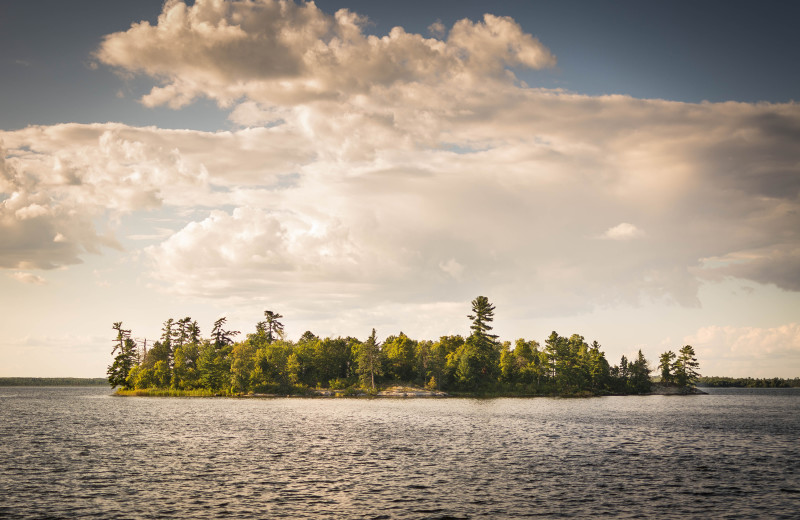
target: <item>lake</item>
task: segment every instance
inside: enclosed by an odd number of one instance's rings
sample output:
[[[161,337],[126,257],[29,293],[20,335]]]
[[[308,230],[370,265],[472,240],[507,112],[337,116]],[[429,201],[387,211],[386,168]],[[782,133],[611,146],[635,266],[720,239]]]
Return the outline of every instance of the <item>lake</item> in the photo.
[[[800,502],[800,389],[708,389],[710,396],[637,396],[578,399],[317,399],[295,398],[249,399],[112,397],[108,388],[54,388],[0,387],[0,518],[190,518],[395,519],[510,518],[799,518]]]

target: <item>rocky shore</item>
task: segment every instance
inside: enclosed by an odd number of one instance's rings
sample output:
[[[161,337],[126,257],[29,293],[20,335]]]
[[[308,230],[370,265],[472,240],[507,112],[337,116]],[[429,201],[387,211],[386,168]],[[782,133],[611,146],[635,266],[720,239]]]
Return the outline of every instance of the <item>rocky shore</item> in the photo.
[[[425,389],[417,387],[403,386],[394,386],[375,393],[375,397],[410,398],[446,397],[450,395],[445,392]],[[369,394],[363,392],[351,393],[340,390],[322,389],[315,389],[310,391],[312,395],[327,397],[346,396],[351,397],[368,396]]]
[[[662,383],[653,383],[651,391],[648,395],[706,395],[707,393],[695,387],[688,388],[679,386],[675,384],[666,383]]]

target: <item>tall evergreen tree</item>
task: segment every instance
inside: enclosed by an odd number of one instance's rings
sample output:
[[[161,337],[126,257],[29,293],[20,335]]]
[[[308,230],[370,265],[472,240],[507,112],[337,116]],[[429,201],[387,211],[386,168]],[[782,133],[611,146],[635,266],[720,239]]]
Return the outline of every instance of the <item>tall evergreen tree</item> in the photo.
[[[671,351],[667,351],[660,355],[658,368],[661,376],[662,382],[667,383],[672,383],[674,380],[674,375],[673,371],[674,361],[676,357],[675,353]]]
[[[467,316],[473,321],[470,327],[472,332],[465,343],[457,366],[456,375],[463,388],[470,389],[485,388],[498,380],[500,355],[496,339],[498,335],[490,334],[492,328],[490,324],[493,320],[495,308],[485,296],[479,296],[471,302],[473,314]]]
[[[188,341],[191,343],[197,344],[199,345],[201,341],[201,332],[197,321],[195,320],[190,322],[187,326]]]
[[[673,367],[675,380],[677,384],[683,387],[694,387],[700,375],[697,370],[699,364],[695,356],[694,348],[690,345],[686,345],[680,349]]]
[[[565,342],[565,338],[560,337],[556,331],[552,331],[549,337],[545,341],[545,347],[544,351],[547,359],[548,377],[555,380],[557,373],[557,367],[560,355],[563,350],[561,345]]]
[[[176,333],[175,326],[175,321],[171,318],[164,322],[162,329],[161,343],[167,354],[166,364],[169,369],[174,365],[173,342]]]
[[[226,316],[215,321],[211,335],[216,349],[220,349],[233,343],[233,337],[241,333],[238,331],[226,331],[223,327],[227,320]]]
[[[636,393],[645,393],[651,391],[651,381],[649,375],[651,370],[648,363],[641,350],[639,350],[636,360],[635,360],[628,365],[629,373],[629,383],[628,381],[629,390]]]
[[[473,336],[479,337],[481,341],[486,341],[494,343],[498,336],[489,333],[493,328],[490,324],[494,318],[494,314],[495,306],[490,303],[487,297],[483,296],[479,296],[471,302],[473,314],[468,315],[468,318],[473,321],[470,327]]]
[[[112,351],[112,355],[116,354],[113,362],[107,369],[108,381],[111,387],[120,386],[127,389],[127,380],[130,373],[135,364],[136,352],[136,344],[130,337],[130,330],[126,330],[122,328],[122,322],[115,322],[112,327],[117,333]]]
[[[186,317],[177,321],[177,327],[174,334],[173,339],[174,344],[173,349],[178,346],[182,346],[190,342],[190,328],[192,321],[190,317]]]
[[[358,351],[357,362],[358,366],[357,370],[362,382],[362,386],[366,386],[368,382],[373,391],[375,388],[375,377],[382,374],[381,350],[376,338],[376,332],[373,327],[370,337],[360,347]]]
[[[279,320],[284,317],[278,313],[267,310],[264,313],[266,319],[265,330],[268,343],[271,343],[279,339],[283,339],[284,335],[284,326]]]

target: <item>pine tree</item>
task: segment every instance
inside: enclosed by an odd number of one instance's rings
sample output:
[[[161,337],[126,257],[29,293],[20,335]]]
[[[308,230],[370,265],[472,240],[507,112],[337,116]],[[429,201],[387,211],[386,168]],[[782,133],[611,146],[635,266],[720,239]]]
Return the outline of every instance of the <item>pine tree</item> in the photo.
[[[284,318],[283,316],[275,312],[267,310],[264,314],[266,318],[266,323],[265,330],[268,343],[284,338],[284,327],[282,323],[277,320]]]
[[[473,314],[467,316],[473,321],[470,327],[472,334],[467,338],[457,366],[456,375],[463,387],[471,389],[485,388],[489,385],[497,381],[499,374],[499,366],[500,354],[496,340],[497,336],[488,332],[493,329],[490,324],[493,320],[495,306],[491,305],[485,296],[478,296],[472,303]]]
[[[108,368],[107,372],[109,384],[112,388],[118,386],[128,388],[127,380],[129,375],[135,364],[136,350],[136,344],[130,337],[130,330],[126,330],[122,328],[122,322],[115,322],[112,327],[117,333],[112,351],[112,355],[117,353],[112,364]]]
[[[473,322],[470,328],[473,335],[479,338],[483,341],[494,343],[498,336],[488,332],[492,330],[490,323],[493,321],[495,307],[489,301],[487,297],[483,296],[479,296],[471,302],[473,314],[467,316]]]
[[[375,390],[375,376],[379,376],[382,374],[381,365],[381,352],[380,347],[376,339],[376,332],[373,327],[372,332],[367,341],[363,343],[359,349],[357,358],[358,368],[358,373],[364,386],[369,382],[372,390]]]
[[[651,381],[649,375],[651,370],[648,363],[641,350],[639,349],[637,359],[628,365],[629,375],[629,389],[634,392],[639,393],[645,393],[651,391]]]
[[[672,383],[674,380],[674,376],[673,371],[674,361],[676,357],[675,353],[671,351],[667,351],[660,355],[658,368],[660,371],[662,382],[667,383]]]
[[[696,370],[699,366],[693,347],[690,345],[686,345],[680,349],[673,367],[675,380],[677,384],[683,387],[693,388],[699,377],[699,373]]]
[[[222,317],[215,322],[211,334],[216,349],[220,349],[233,343],[233,337],[241,333],[238,331],[227,331],[222,328],[228,319],[226,317]]]

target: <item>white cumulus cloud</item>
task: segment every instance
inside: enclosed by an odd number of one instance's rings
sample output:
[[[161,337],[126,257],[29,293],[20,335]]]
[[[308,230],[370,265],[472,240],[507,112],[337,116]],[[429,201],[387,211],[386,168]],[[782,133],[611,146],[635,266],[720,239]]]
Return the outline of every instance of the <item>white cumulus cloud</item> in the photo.
[[[199,96],[207,96],[226,106],[243,96],[262,103],[276,105],[320,99],[344,98],[399,83],[440,83],[444,81],[472,82],[507,77],[507,71],[514,67],[538,68],[554,66],[556,58],[538,40],[523,31],[513,19],[486,14],[481,22],[461,20],[452,27],[446,40],[407,33],[399,26],[383,37],[368,36],[361,31],[365,18],[343,8],[332,15],[323,12],[312,2],[297,3],[278,0],[258,0],[250,2],[227,2],[212,0],[197,0],[191,7],[180,1],[167,1],[155,26],[143,20],[126,31],[107,35],[95,56],[102,63],[128,71],[141,72],[164,80],[142,100],[149,106],[167,104],[175,108],[183,106]]]
[[[644,232],[632,224],[624,222],[608,229],[602,236],[602,238],[613,240],[618,240],[622,241],[635,239],[643,236]]]
[[[705,375],[718,375],[772,377],[778,374],[782,377],[797,377],[796,373],[789,372],[800,362],[800,323],[790,323],[783,325],[767,328],[747,326],[743,327],[731,326],[709,326],[701,328],[694,334],[685,338],[685,342],[694,346],[700,360],[714,365],[721,372]]]
[[[311,3],[197,1],[191,6],[167,1],[156,25],[142,22],[105,38],[96,56],[104,64],[154,78],[155,86],[144,102],[181,106],[202,95],[231,108],[231,119],[247,128],[229,132],[176,131],[111,124],[36,127],[0,134],[4,144],[1,182],[3,247],[0,266],[15,269],[67,265],[113,241],[111,225],[120,214],[135,215],[167,206],[188,215],[178,230],[147,250],[153,276],[168,291],[205,298],[275,294],[286,300],[316,297],[366,310],[383,302],[466,301],[492,287],[492,296],[537,314],[581,312],[602,305],[661,300],[696,306],[700,281],[732,275],[797,291],[800,274],[797,252],[800,241],[800,152],[797,146],[800,111],[798,104],[684,103],[617,96],[592,96],[527,87],[514,80],[512,69],[553,66],[555,57],[512,19],[488,15],[479,21],[460,20],[438,39],[394,29],[382,37],[363,34],[361,17],[346,10],[328,16]],[[747,263],[709,266],[705,259],[747,257]]]

